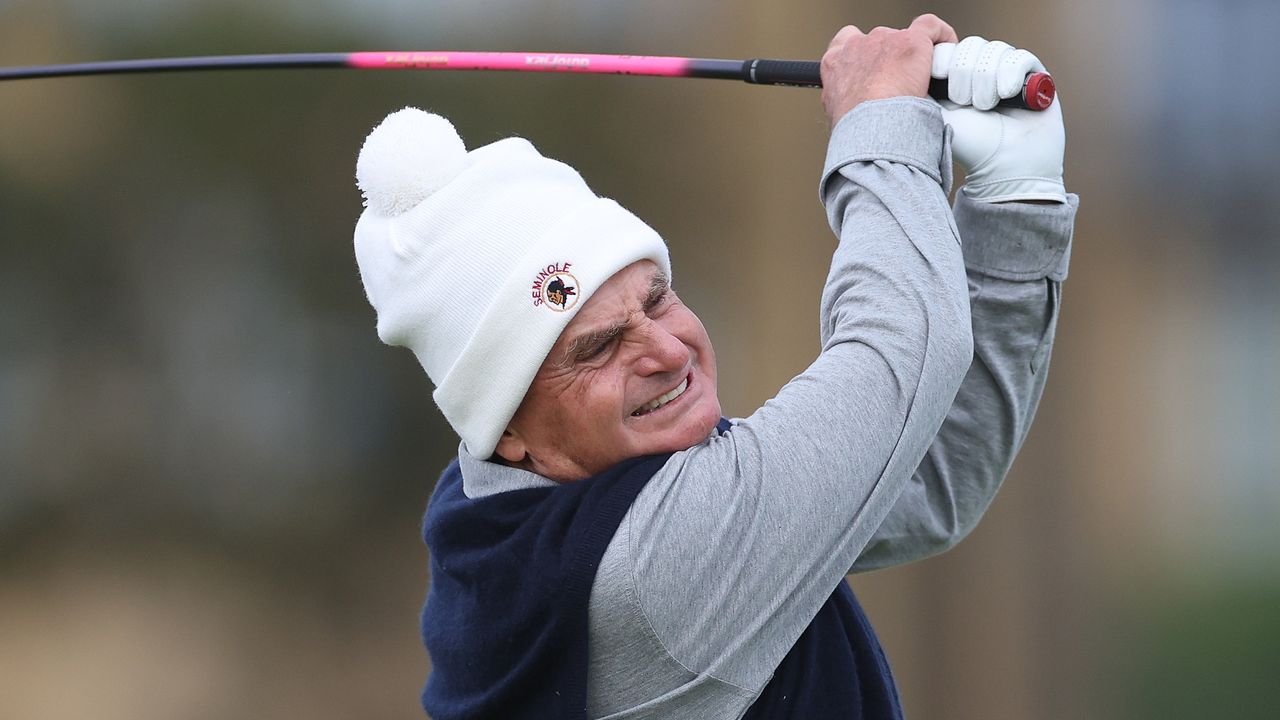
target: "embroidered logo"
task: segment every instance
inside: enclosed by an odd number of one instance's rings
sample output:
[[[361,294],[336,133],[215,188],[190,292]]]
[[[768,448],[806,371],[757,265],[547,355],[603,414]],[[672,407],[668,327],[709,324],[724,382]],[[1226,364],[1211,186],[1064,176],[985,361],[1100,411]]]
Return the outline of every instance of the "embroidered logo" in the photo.
[[[575,306],[578,299],[578,283],[575,277],[568,271],[572,263],[564,262],[549,265],[541,269],[535,277],[531,287],[531,298],[535,307],[544,306],[556,312],[564,312]]]

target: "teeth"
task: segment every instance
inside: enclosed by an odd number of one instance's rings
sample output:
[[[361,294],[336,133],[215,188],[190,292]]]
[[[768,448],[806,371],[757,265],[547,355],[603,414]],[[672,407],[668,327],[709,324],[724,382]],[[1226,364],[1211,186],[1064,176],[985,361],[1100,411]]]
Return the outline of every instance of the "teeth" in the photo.
[[[642,415],[657,409],[678,397],[687,389],[688,383],[687,377],[675,388],[669,392],[651,401],[632,413],[633,416]]]

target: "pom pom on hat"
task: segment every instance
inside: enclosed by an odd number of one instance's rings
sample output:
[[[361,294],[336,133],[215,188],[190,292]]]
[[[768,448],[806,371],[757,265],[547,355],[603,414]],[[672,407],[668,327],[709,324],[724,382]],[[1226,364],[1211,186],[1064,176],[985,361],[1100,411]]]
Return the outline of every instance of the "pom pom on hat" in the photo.
[[[468,155],[465,145],[453,125],[446,118],[415,108],[407,107],[387,116],[368,136],[359,154],[356,171],[357,183],[365,199],[365,206],[385,216],[394,217],[411,209],[452,180],[466,165]]]

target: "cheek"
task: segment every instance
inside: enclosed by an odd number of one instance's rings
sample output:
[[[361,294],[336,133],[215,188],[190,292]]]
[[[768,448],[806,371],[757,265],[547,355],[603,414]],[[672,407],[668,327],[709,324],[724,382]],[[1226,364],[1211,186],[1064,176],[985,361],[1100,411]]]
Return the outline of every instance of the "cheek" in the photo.
[[[553,428],[564,424],[563,418],[576,416],[583,405],[583,395],[588,386],[582,373],[570,372],[540,375],[536,377],[518,410],[514,419],[524,425],[542,428]],[[552,423],[545,422],[550,417],[560,417],[560,421]]]
[[[623,373],[616,367],[616,363],[611,363],[606,366],[583,373],[567,395],[580,412],[582,422],[578,424],[583,432],[600,431],[602,423],[615,420],[622,412],[625,399],[626,384]]]

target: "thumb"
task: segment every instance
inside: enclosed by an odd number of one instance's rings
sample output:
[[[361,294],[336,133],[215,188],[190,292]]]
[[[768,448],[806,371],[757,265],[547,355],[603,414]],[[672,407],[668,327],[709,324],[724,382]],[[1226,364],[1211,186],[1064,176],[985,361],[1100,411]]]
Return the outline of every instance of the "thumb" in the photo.
[[[956,45],[956,43],[941,43],[934,46],[931,73],[932,78],[944,79],[948,77],[949,72]]]

